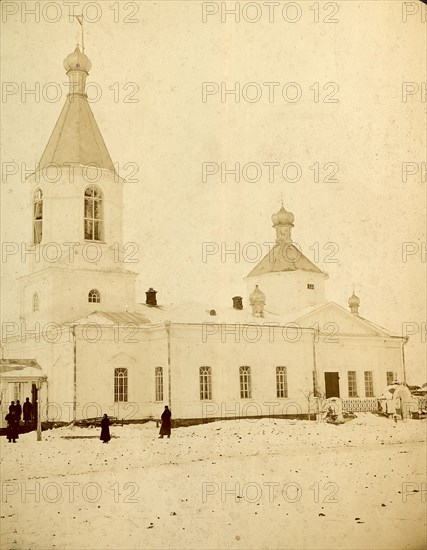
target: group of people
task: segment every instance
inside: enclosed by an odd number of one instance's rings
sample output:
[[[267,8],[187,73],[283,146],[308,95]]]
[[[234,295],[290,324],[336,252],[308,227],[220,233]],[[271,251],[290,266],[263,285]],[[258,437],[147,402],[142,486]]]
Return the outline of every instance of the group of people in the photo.
[[[28,397],[27,398],[22,408],[19,400],[11,402],[8,413],[5,418],[7,422],[7,430],[6,435],[9,442],[17,443],[16,441],[19,437],[19,429],[22,413],[25,426],[28,426],[32,419],[33,413],[33,406]],[[159,438],[163,438],[165,435],[170,439],[171,431],[171,412],[168,406],[166,406],[161,416],[161,426],[159,436]],[[111,438],[109,427],[111,422],[105,413],[101,421],[101,431],[100,440],[104,443],[108,443]]]
[[[168,406],[166,406],[161,416],[161,426],[159,436],[159,438],[163,438],[165,435],[170,439],[171,431],[171,412]],[[101,429],[100,440],[104,443],[108,443],[111,438],[109,429],[110,423],[108,416],[105,413],[101,421]]]
[[[33,410],[33,406],[28,397],[27,398],[22,408],[21,404],[19,400],[12,401],[9,407],[9,411],[5,418],[7,423],[7,427],[6,436],[9,442],[17,443],[15,442],[19,437],[19,428],[22,414],[25,426],[29,425],[32,419]]]

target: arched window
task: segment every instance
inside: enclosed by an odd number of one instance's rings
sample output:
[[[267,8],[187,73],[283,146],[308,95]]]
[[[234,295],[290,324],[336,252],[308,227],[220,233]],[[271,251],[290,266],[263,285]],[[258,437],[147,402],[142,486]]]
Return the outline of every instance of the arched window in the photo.
[[[41,190],[37,189],[34,194],[33,199],[33,240],[34,244],[38,244],[41,242],[42,238],[43,211],[43,194]]]
[[[276,396],[279,398],[288,398],[287,375],[287,371],[286,367],[282,366],[278,366],[276,369]]]
[[[248,399],[252,398],[251,377],[251,370],[249,366],[242,366],[239,368],[240,382],[240,399]]]
[[[211,367],[204,366],[199,369],[200,394],[200,400],[212,400],[212,371]]]
[[[86,240],[99,241],[103,241],[103,199],[102,192],[97,186],[91,186],[86,188],[84,196],[84,237]]]
[[[156,367],[155,370],[155,400],[158,401],[163,401],[163,368],[161,367]]]
[[[115,368],[114,371],[114,402],[128,402],[128,373],[126,368]]]
[[[32,306],[33,312],[39,311],[39,296],[37,292],[36,291],[33,295],[33,299]]]
[[[89,291],[88,296],[88,302],[91,303],[100,303],[101,301],[101,296],[99,291],[95,289],[93,289]]]

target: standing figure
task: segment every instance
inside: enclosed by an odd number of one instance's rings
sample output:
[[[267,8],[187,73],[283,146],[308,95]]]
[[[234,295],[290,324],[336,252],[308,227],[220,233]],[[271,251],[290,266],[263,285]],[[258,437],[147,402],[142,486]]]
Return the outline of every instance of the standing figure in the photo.
[[[19,400],[17,400],[16,403],[15,408],[15,412],[17,417],[18,425],[18,427],[21,419],[22,413],[22,407]]]
[[[12,401],[9,407],[9,413],[11,413],[14,409],[15,411],[15,403],[16,402]]]
[[[27,397],[25,402],[23,406],[23,419],[26,427],[27,426],[28,426],[31,421],[32,416],[32,412],[33,406],[28,397]]]
[[[164,435],[167,435],[168,438],[170,438],[171,432],[171,412],[168,407],[169,406],[165,406],[165,409],[162,414],[161,417],[162,424],[161,425],[159,438],[163,438]]]
[[[19,423],[15,410],[14,409],[6,415],[5,419],[7,422],[7,428],[6,435],[9,442],[13,441],[13,443],[16,443],[16,439],[18,439],[19,435],[18,431]]]
[[[108,414],[104,414],[103,418],[101,421],[101,433],[100,438],[103,442],[104,443],[108,443],[111,438],[109,429],[110,423],[109,419],[107,415]]]

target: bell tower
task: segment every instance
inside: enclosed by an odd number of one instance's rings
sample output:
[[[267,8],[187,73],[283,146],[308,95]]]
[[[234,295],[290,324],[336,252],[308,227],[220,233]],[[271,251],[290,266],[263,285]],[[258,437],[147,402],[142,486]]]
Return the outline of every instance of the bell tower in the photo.
[[[28,324],[53,322],[60,323],[75,320],[95,310],[112,311],[132,311],[135,306],[135,281],[137,274],[126,269],[123,256],[123,180],[116,171],[90,107],[85,90],[86,79],[92,66],[90,59],[78,47],[64,59],[64,67],[69,80],[69,93],[43,154],[37,170],[28,179],[31,201],[29,207],[25,260],[28,265],[28,274],[20,279],[21,293],[21,318]]]

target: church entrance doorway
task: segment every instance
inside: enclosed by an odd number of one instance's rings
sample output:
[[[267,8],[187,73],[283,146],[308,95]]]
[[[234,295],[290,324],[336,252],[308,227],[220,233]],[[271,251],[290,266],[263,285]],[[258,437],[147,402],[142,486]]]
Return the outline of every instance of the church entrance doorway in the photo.
[[[325,380],[325,388],[326,398],[335,397],[340,397],[339,386],[339,372],[324,372]]]

